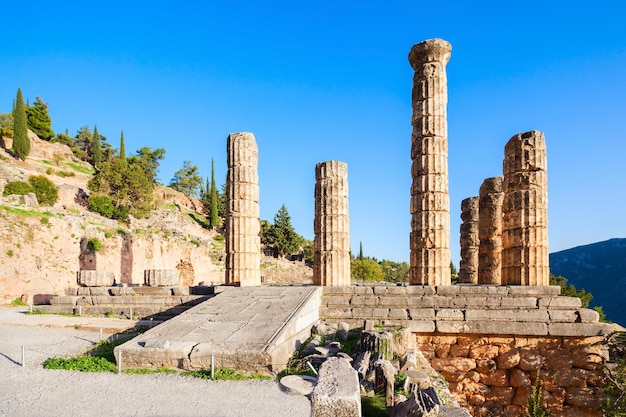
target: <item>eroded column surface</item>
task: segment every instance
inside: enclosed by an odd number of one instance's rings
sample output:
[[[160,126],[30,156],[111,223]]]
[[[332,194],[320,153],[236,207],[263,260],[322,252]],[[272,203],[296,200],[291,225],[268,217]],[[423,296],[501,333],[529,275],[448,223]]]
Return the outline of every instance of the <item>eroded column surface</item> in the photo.
[[[253,134],[245,132],[229,134],[227,141],[227,162],[228,168],[226,186],[227,199],[226,228],[226,274],[225,281],[227,285],[246,286],[261,286],[260,263],[260,233],[259,212],[258,159],[258,148]]]
[[[316,164],[314,236],[314,258],[313,279],[314,285],[331,286],[347,286],[351,285],[350,268],[350,247],[349,224],[347,166],[344,162],[336,161],[329,161]]]
[[[513,136],[505,146],[505,155],[503,164],[504,178],[503,226],[502,283],[509,285],[549,285],[548,221],[547,204],[547,159],[545,141],[543,133],[538,131],[531,131]]]
[[[503,177],[492,177],[484,180],[479,190],[479,220],[478,224],[479,234],[479,251],[478,284],[485,284],[500,285],[502,282],[501,278],[502,258],[502,209],[504,197],[503,188]]]
[[[414,45],[409,54],[409,60],[414,71],[412,101],[412,145],[411,149],[412,169],[411,205],[410,264],[410,283],[416,285],[450,285],[450,218],[447,157],[448,152],[447,137],[447,81],[445,67],[450,57],[451,45],[442,39],[432,39]]]
[[[465,283],[478,284],[479,252],[479,197],[471,197],[462,200],[461,207],[461,215],[462,223],[460,227],[460,256],[459,283]]]

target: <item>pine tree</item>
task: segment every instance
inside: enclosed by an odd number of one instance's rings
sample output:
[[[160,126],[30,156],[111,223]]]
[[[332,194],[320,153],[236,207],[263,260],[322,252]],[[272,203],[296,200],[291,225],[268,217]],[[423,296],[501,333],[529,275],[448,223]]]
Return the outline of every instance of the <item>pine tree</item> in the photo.
[[[24,160],[26,159],[30,152],[30,140],[27,131],[27,118],[21,89],[18,88],[14,110],[13,117],[14,124],[13,129],[13,150],[19,159]]]
[[[218,197],[216,185],[214,175],[214,160],[212,159],[211,181],[210,192],[210,225],[214,228],[220,226],[220,221],[218,213]]]
[[[299,250],[304,240],[301,236],[296,233],[291,224],[291,220],[289,214],[285,205],[283,204],[275,216],[273,225],[269,229],[266,234],[266,239],[268,243],[274,250],[275,256],[283,256],[291,255]]]
[[[184,161],[183,167],[176,172],[170,182],[169,187],[186,195],[191,197],[196,195],[201,185],[202,179],[198,174],[198,166],[192,165],[190,161]]]
[[[40,139],[49,141],[55,137],[55,135],[51,127],[52,121],[49,115],[47,105],[39,95],[33,105],[26,108],[27,120],[28,128],[34,132]]]
[[[91,151],[93,163],[94,167],[98,167],[101,165],[103,157],[102,152],[102,146],[99,133],[96,126],[94,126],[93,138],[91,146],[92,147]]]

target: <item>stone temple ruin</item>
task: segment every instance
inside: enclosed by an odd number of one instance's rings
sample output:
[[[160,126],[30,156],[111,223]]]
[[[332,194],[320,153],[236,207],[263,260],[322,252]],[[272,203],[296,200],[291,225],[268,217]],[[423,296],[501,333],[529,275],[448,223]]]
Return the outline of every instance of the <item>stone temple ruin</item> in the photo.
[[[381,338],[371,343],[366,341],[378,328],[390,335],[402,332],[405,366],[412,394],[428,390],[415,358],[420,356],[426,367],[444,377],[456,403],[475,416],[522,416],[535,379],[543,380],[545,401],[553,416],[598,416],[603,384],[604,344],[613,327],[600,322],[596,311],[581,308],[581,299],[561,296],[559,286],[549,286],[547,222],[547,169],[545,140],[542,132],[534,131],[514,135],[504,147],[503,175],[485,179],[475,196],[461,202],[461,261],[458,286],[450,282],[450,205],[448,189],[447,86],[445,67],[451,56],[451,44],[438,38],[415,44],[408,55],[414,70],[412,104],[410,273],[408,284],[351,285],[347,169],[345,162],[326,161],[315,166],[314,287],[262,287],[260,277],[258,150],[252,133],[232,133],[227,140],[228,167],[225,287],[217,287],[197,305],[115,349],[121,367],[162,367],[204,369],[210,366],[226,366],[251,371],[276,373],[286,367],[292,354],[309,338],[312,326],[338,329],[337,334],[363,328],[361,344],[374,346],[374,352],[363,352],[353,364],[358,376],[338,358],[326,361],[312,396],[313,416],[360,416],[359,384],[370,383],[385,395],[389,406],[397,405],[393,395],[393,355],[384,357]],[[337,384],[326,379],[346,375],[341,382],[341,395],[332,390]],[[148,273],[146,280],[156,283],[164,273]],[[318,350],[328,356],[332,348]],[[94,282],[107,277],[93,275]]]

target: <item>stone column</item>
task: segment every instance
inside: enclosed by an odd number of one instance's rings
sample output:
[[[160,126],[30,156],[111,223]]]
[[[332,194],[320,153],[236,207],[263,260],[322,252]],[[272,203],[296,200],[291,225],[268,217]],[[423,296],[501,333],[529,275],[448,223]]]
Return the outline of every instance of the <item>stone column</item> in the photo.
[[[461,207],[461,215],[462,223],[460,227],[460,255],[459,282],[463,283],[478,284],[479,243],[479,230],[478,226],[479,220],[479,197],[471,197],[462,200]]]
[[[245,286],[261,286],[260,263],[260,252],[259,193],[257,168],[258,164],[258,148],[253,134],[242,132],[229,134],[227,141],[227,162],[228,168],[226,186],[227,200],[226,229],[226,272],[225,281],[226,285]]]
[[[538,131],[531,131],[513,136],[506,145],[503,165],[504,177],[503,228],[502,283],[508,285],[525,285],[540,286],[549,285],[548,221],[547,204],[547,159],[544,135]]]
[[[502,209],[504,197],[502,182],[503,178],[499,176],[485,179],[480,188],[479,193],[479,221],[478,225],[480,242],[479,249],[478,284],[501,285],[502,249]]]
[[[313,281],[315,285],[328,286],[347,286],[351,285],[350,266],[350,245],[349,226],[347,166],[345,162],[336,161],[318,162],[315,171],[316,177],[315,192],[314,249]]]
[[[413,110],[412,119],[412,145],[411,149],[412,169],[411,205],[410,210],[412,215],[410,241],[410,284],[419,285],[450,285],[450,210],[449,205],[447,156],[448,152],[446,107],[447,103],[447,83],[445,67],[450,57],[451,45],[442,39],[432,39],[414,45],[409,54],[409,60],[414,71],[412,101]]]

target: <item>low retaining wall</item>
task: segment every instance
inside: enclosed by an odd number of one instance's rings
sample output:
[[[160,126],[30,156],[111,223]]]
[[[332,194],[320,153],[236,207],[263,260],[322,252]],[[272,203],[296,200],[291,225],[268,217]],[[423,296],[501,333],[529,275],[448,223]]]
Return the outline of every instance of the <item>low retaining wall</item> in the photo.
[[[535,379],[538,374],[546,393],[545,402],[553,417],[602,416],[598,410],[602,395],[605,338],[612,332],[612,325],[598,322],[598,314],[593,310],[582,308],[579,298],[560,296],[560,287],[464,285],[448,286],[412,286],[364,285],[347,287],[325,287],[319,319],[328,322],[347,322],[353,326],[362,327],[365,319],[388,325],[403,325],[415,335],[417,345],[431,362],[431,366],[445,377],[458,401],[470,410],[473,416],[521,416]]]

